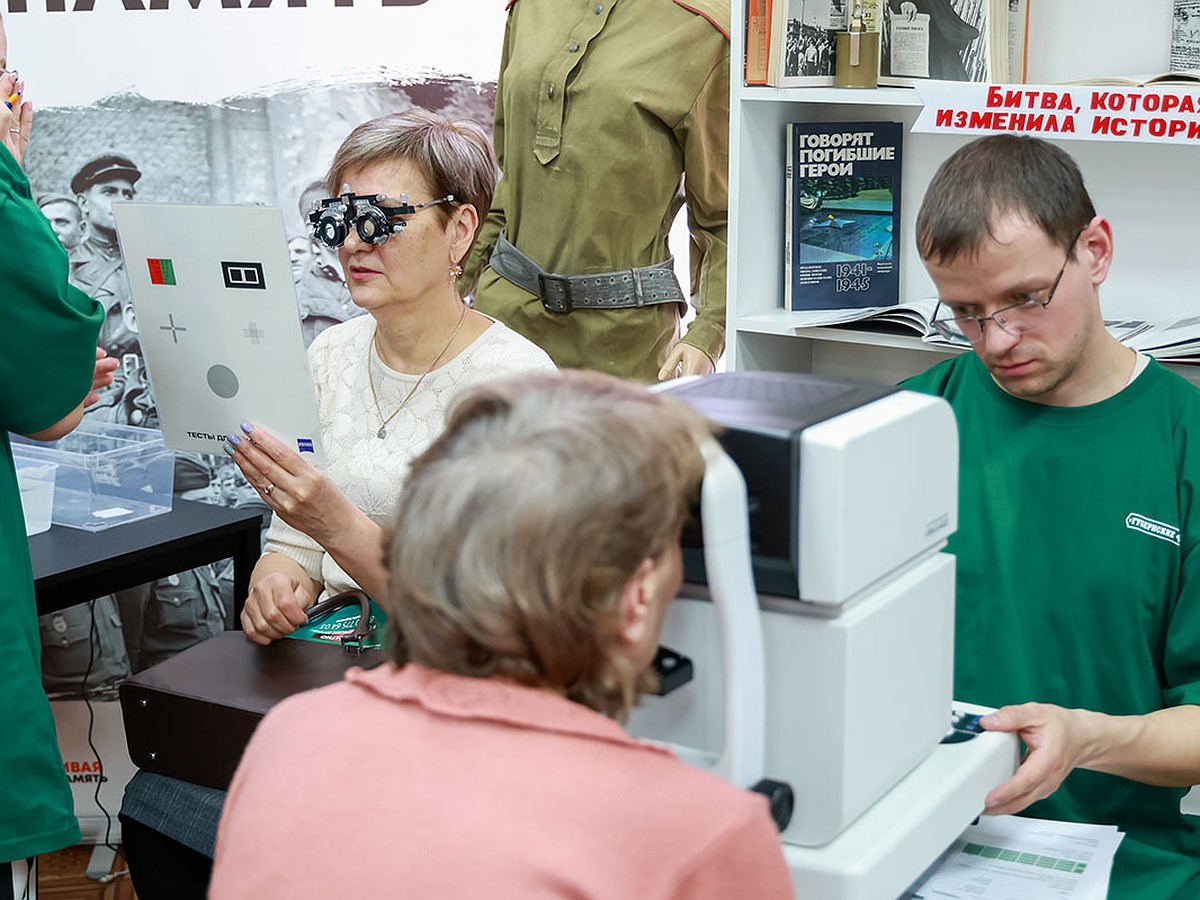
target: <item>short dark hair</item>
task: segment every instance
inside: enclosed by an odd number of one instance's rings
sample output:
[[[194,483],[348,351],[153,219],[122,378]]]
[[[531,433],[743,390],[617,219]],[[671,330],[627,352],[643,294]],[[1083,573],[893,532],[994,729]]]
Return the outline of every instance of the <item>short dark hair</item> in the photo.
[[[131,185],[136,184],[142,174],[135,164],[127,157],[113,152],[96,157],[85,162],[72,178],[70,184],[71,190],[76,194],[82,194],[95,184],[118,179],[128,181]]]
[[[79,203],[76,196],[63,193],[53,192],[40,194],[35,201],[39,207],[44,209],[47,206],[56,203],[65,203],[69,204],[75,208],[77,213],[79,212]]]
[[[704,471],[701,446],[713,429],[691,406],[628,381],[595,372],[565,371],[533,373],[486,382],[463,395],[451,410],[445,432],[414,462],[397,507],[389,553],[390,584],[386,603],[396,663],[415,663],[469,677],[505,677],[526,685],[548,688],[604,714],[624,718],[645,683],[619,651],[620,605],[623,588],[645,558],[658,558],[675,543]]]
[[[923,259],[946,263],[978,249],[987,238],[994,236],[993,226],[1006,215],[1020,216],[1039,226],[1052,241],[1073,255],[1075,238],[1097,214],[1078,167],[1070,155],[1055,145],[1034,137],[1002,134],[981,138],[959,149],[942,163],[928,187],[916,221],[917,248]]]

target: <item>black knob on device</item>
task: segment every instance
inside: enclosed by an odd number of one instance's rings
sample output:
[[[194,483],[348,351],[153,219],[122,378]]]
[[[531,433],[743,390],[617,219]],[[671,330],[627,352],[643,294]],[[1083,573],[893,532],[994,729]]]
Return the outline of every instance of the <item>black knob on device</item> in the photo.
[[[771,815],[780,833],[789,825],[794,809],[794,792],[789,783],[764,778],[751,787],[751,791],[761,794],[768,798]]]
[[[660,645],[657,650],[652,666],[659,678],[659,689],[655,692],[657,696],[664,696],[681,687],[693,679],[694,672],[692,660],[688,657],[670,648]]]

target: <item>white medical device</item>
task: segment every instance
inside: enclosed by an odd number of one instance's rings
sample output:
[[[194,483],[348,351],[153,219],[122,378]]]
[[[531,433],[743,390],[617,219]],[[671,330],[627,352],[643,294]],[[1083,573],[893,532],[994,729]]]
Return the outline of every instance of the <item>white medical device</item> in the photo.
[[[663,388],[720,424],[723,454],[709,453],[698,528],[685,535],[685,588],[668,612],[661,641],[695,661],[693,682],[665,696],[648,699],[630,719],[633,733],[670,744],[684,759],[712,767],[745,788],[764,777],[791,786],[796,807],[781,834],[799,897],[845,900],[898,897],[982,809],[982,798],[1015,767],[1015,743],[1009,735],[985,734],[962,744],[942,746],[952,710],[954,559],[941,551],[957,523],[957,432],[952,410],[943,400],[886,386],[755,371],[688,380]],[[758,611],[758,640],[746,636],[751,606]],[[744,488],[726,473],[730,459],[744,478]],[[896,800],[915,777],[912,798]],[[937,776],[921,772],[934,762]]]

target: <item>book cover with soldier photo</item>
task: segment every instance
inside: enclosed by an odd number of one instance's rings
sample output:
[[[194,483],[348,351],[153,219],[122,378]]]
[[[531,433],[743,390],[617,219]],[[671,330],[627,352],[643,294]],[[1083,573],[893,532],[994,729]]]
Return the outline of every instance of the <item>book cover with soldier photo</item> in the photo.
[[[902,123],[877,121],[850,123],[799,122],[787,124],[785,218],[785,308],[795,310],[891,306],[899,302],[898,246],[900,218]]]

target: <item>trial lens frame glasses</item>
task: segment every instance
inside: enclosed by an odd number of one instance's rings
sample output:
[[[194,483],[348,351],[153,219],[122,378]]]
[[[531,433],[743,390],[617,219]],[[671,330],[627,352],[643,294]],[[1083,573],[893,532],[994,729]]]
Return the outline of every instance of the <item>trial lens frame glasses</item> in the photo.
[[[1063,277],[1067,266],[1072,258],[1075,244],[1085,229],[1080,229],[1071,242],[1064,262],[1044,299],[1030,298],[1003,308],[986,317],[970,316],[962,316],[938,319],[936,314],[943,304],[940,300],[935,308],[934,315],[931,325],[938,333],[949,340],[965,340],[972,344],[981,341],[984,335],[986,323],[992,321],[1007,334],[1018,336],[1023,333],[1012,320],[1014,313],[1031,312],[1036,308],[1045,309],[1052,300]]]
[[[333,249],[341,247],[348,236],[351,223],[364,244],[383,245],[391,235],[403,232],[408,224],[403,220],[393,221],[394,217],[414,214],[423,209],[445,203],[452,203],[457,199],[453,193],[440,198],[413,205],[409,203],[406,193],[401,193],[399,206],[384,206],[388,199],[386,194],[359,195],[350,191],[348,185],[343,185],[343,193],[339,196],[314,201],[313,209],[308,218],[314,239]]]

